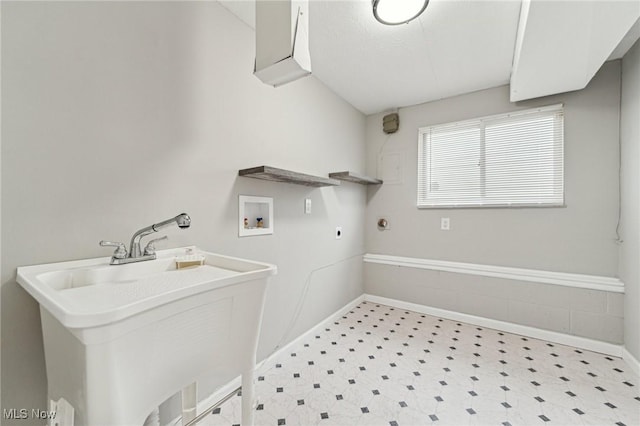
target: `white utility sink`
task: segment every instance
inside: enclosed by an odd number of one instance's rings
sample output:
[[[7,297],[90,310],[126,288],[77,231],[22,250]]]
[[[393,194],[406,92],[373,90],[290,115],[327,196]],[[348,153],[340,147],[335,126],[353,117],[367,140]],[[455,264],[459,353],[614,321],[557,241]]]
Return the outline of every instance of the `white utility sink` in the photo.
[[[17,281],[39,302],[45,348],[49,400],[63,398],[75,407],[75,425],[142,425],[147,415],[164,400],[205,374],[218,372],[242,374],[243,398],[243,424],[251,424],[255,357],[267,281],[277,270],[273,265],[203,252],[194,247],[157,251],[157,259],[122,265],[109,265],[110,258],[99,258],[18,268]],[[177,270],[175,258],[193,251],[204,256],[204,265]]]

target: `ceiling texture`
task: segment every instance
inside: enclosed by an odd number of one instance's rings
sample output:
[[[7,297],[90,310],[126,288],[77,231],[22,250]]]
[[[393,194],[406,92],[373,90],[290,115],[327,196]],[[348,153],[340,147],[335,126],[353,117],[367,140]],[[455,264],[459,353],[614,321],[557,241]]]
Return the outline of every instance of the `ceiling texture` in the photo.
[[[425,12],[417,19],[405,25],[385,26],[374,19],[370,0],[309,0],[309,44],[313,75],[356,108],[367,115],[498,86],[510,84],[512,102],[584,88],[605,61],[622,57],[640,36],[640,1],[636,0],[431,0]],[[255,29],[255,0],[219,0],[222,5],[251,27]]]

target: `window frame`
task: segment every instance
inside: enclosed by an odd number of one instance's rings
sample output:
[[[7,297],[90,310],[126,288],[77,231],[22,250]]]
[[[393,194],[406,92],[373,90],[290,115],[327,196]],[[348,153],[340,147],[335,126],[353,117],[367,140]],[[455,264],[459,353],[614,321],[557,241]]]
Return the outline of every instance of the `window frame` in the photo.
[[[416,205],[418,209],[461,209],[506,208],[566,208],[565,177],[564,109],[564,103],[552,105],[475,118],[456,122],[442,123],[418,128],[417,188],[417,198]],[[425,149],[431,149],[431,145],[425,140],[426,134],[431,133],[432,129],[445,130],[461,129],[478,127],[480,134],[479,148],[478,152],[480,157],[479,200],[483,200],[485,196],[486,184],[486,149],[485,130],[487,123],[491,124],[501,122],[515,121],[518,117],[533,117],[537,115],[545,115],[554,117],[554,120],[561,119],[559,134],[554,136],[554,150],[553,159],[557,160],[559,154],[561,162],[558,168],[554,168],[554,173],[561,173],[561,180],[559,186],[561,193],[561,201],[537,202],[517,202],[485,203],[481,202],[465,203],[462,199],[460,203],[438,203],[436,199],[428,203],[428,189],[430,185],[430,174],[427,168],[429,161],[423,161],[430,153],[425,156]],[[560,154],[556,153],[557,148],[561,150]],[[424,194],[424,199],[421,199],[421,194]],[[561,138],[557,147],[558,142],[557,138]]]

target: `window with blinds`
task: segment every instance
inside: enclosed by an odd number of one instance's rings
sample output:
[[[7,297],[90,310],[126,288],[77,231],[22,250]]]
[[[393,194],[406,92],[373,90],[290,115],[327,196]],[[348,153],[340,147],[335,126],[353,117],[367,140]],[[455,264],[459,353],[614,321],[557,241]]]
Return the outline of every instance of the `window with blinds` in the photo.
[[[417,206],[423,208],[461,207],[533,207],[564,206],[563,105],[545,107],[453,123],[420,128],[419,134]]]

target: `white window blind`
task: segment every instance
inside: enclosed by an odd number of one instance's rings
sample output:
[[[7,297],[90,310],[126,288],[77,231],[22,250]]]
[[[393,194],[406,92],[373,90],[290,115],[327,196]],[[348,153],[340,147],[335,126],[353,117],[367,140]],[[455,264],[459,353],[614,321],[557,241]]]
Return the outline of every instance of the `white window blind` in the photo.
[[[561,104],[547,107],[422,128],[419,129],[418,175],[417,207],[487,207],[526,206],[562,206],[564,201],[563,108]]]

